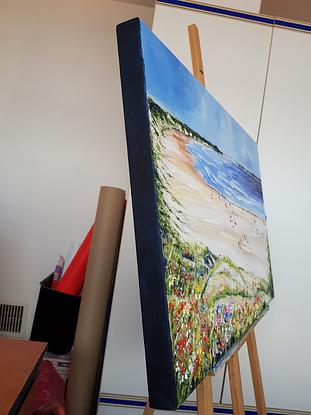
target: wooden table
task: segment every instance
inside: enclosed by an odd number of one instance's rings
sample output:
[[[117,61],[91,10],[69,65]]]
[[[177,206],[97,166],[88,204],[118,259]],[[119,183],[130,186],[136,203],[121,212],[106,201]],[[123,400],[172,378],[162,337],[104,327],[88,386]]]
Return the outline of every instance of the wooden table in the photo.
[[[47,343],[21,340],[5,339],[0,339],[0,415],[14,415],[18,413],[24,403],[34,381],[44,353],[47,347]]]

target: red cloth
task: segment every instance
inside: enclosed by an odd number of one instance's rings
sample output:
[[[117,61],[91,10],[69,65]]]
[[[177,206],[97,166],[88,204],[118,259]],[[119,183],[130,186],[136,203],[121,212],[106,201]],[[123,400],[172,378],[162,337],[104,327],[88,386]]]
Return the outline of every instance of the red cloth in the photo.
[[[78,296],[82,290],[87,266],[88,258],[92,237],[94,224],[89,231],[81,245],[78,250],[72,261],[65,272],[63,277],[57,286],[56,290],[67,294],[74,295]]]
[[[35,394],[34,401],[34,406],[32,414],[37,415],[65,415],[65,403],[64,396],[65,384],[54,368],[52,363],[46,359],[40,366],[39,373],[34,385]]]

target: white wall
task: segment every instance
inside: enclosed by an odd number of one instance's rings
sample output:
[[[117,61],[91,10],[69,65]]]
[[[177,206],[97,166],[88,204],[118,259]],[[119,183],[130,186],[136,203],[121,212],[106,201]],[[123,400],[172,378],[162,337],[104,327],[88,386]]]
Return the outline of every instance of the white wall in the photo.
[[[221,7],[229,8],[254,13],[259,13],[261,4],[261,0],[201,0],[200,3],[204,3]]]
[[[255,13],[259,13],[261,5],[261,0],[205,0],[201,0],[200,3],[204,3],[210,5],[218,6],[221,7],[234,9],[247,12]],[[143,5],[154,6],[157,0],[112,0],[115,1],[121,1],[130,3]]]
[[[228,8],[254,13],[259,13],[261,5],[261,0],[205,0],[201,0],[200,3],[205,3],[209,5],[212,5],[221,7]],[[150,5],[150,6],[155,4],[156,0],[113,0],[116,1],[122,1],[131,3],[135,4],[146,5]]]
[[[120,1],[134,4],[139,5],[147,6],[150,7],[155,7],[155,1],[157,0],[112,0],[115,1]]]
[[[128,171],[115,34],[115,24],[139,15],[151,25],[154,9],[108,0],[28,0],[10,0],[0,2],[0,141],[1,145],[0,160],[0,300],[19,301],[30,304],[27,328],[29,334],[40,280],[51,272],[60,253],[66,254],[71,240],[82,240],[94,217],[100,185],[112,185],[128,189]]]
[[[271,308],[271,312],[260,327],[258,333],[264,368],[267,401],[272,405],[311,411],[310,382],[311,364],[308,358],[309,348],[311,341],[311,327],[309,319],[311,314],[311,305],[309,295],[311,291],[310,265],[311,225],[310,207],[311,203],[311,143],[310,139],[311,123],[310,113],[311,91],[311,35],[279,29],[275,29],[262,125],[259,141],[260,156],[266,209],[269,220],[269,230],[276,297]]]
[[[131,198],[128,202],[126,211],[115,286],[109,329],[102,379],[100,392],[139,396],[148,396],[147,381],[141,312],[138,281],[133,216]]]

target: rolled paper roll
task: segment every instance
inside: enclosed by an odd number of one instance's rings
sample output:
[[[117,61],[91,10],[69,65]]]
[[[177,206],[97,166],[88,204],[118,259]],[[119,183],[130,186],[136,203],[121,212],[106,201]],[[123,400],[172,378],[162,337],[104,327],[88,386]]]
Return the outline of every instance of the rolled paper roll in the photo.
[[[86,236],[69,266],[58,284],[55,289],[58,291],[68,294],[77,296],[80,294],[83,287],[87,265],[90,248],[93,232],[94,225],[93,225]]]
[[[71,365],[66,392],[66,415],[87,415],[96,414],[101,369],[106,340],[114,282],[122,228],[125,205],[125,192],[120,189],[109,187],[101,187],[89,257],[83,290],[75,338]]]
[[[72,261],[78,250],[81,244],[81,243],[76,241],[72,241],[68,250],[67,254],[65,258],[65,261],[63,269],[63,274],[65,273],[68,267]]]

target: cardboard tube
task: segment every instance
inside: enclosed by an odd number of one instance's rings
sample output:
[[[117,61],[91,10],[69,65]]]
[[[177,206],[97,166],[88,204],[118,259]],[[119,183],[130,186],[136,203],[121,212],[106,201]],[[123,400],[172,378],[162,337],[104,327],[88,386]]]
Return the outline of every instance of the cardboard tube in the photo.
[[[95,414],[92,403],[94,399],[94,394],[98,393],[98,370],[100,363],[100,357],[105,343],[108,327],[111,300],[114,285],[116,265],[119,251],[120,237],[122,229],[125,204],[125,192],[120,189],[109,187],[102,187],[100,193],[85,279],[82,295],[79,315],[74,343],[72,360],[66,392],[66,415],[86,415]]]

